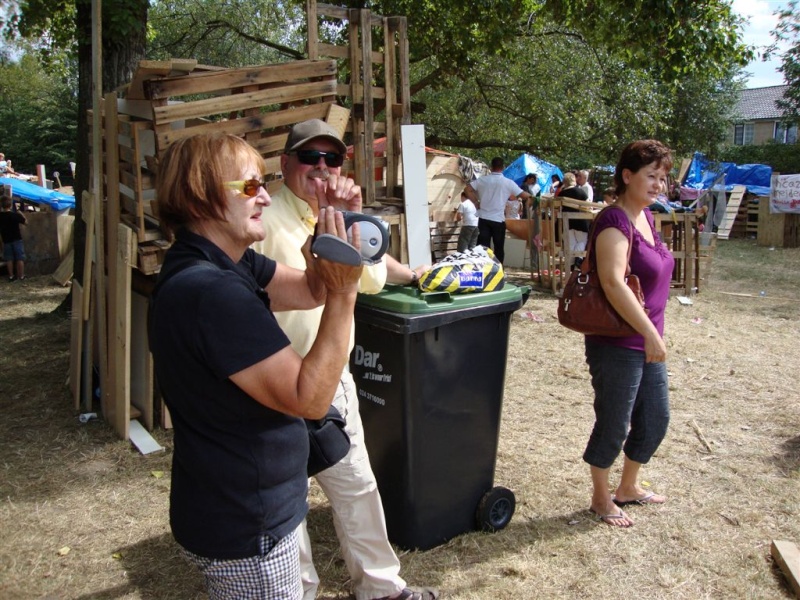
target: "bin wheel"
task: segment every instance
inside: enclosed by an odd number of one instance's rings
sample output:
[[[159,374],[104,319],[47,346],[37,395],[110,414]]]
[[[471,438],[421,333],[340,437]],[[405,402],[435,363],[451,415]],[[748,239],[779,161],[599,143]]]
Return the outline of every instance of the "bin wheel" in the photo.
[[[511,520],[515,509],[515,496],[512,491],[504,487],[494,487],[482,497],[476,512],[476,519],[479,531],[494,532],[504,529]]]

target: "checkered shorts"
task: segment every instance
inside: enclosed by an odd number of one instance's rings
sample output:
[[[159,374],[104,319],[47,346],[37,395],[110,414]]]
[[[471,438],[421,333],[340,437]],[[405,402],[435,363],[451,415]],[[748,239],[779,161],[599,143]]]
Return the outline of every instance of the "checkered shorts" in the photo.
[[[184,554],[188,560],[200,569],[204,576],[210,600],[300,600],[302,597],[297,536],[296,530],[276,542],[265,535],[259,539],[260,555],[241,559],[221,560],[202,557],[183,549]]]

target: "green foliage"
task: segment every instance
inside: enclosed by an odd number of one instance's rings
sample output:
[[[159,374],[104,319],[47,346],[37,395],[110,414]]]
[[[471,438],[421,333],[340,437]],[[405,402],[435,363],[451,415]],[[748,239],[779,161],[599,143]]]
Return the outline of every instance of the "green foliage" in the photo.
[[[714,159],[723,162],[732,162],[738,164],[763,164],[771,166],[773,171],[785,174],[795,174],[800,173],[800,152],[797,144],[782,144],[771,142],[764,145],[751,145],[729,146],[722,149]]]
[[[234,0],[224,3],[213,0],[152,0],[149,11],[148,59],[193,58],[200,63],[231,68],[250,65],[265,64],[303,58],[305,54],[305,20],[304,3],[290,1],[266,3],[259,0]]]
[[[376,15],[407,15],[414,105],[425,105],[425,112],[414,112],[413,121],[425,123],[429,142],[483,158],[505,153],[509,159],[526,150],[570,168],[613,162],[620,148],[636,137],[659,137],[681,154],[697,150],[712,154],[724,138],[726,117],[735,99],[737,70],[751,54],[741,43],[740,22],[725,0],[480,0],[466,3],[461,0],[348,0],[343,5],[349,8],[369,7]],[[223,3],[210,0],[152,0],[142,13],[144,0],[107,0],[104,4],[104,54],[109,44],[124,46],[142,26],[142,14],[147,18],[148,58],[195,58],[201,63],[232,67],[292,60],[305,56],[305,2],[301,0],[233,0]],[[23,0],[24,18],[19,21],[20,32],[48,32],[54,40],[66,35],[65,16],[89,0]],[[348,28],[332,21],[321,25],[320,38],[333,43],[346,43]],[[381,50],[382,36],[373,35],[374,50]]]
[[[69,181],[69,162],[75,160],[74,146],[77,122],[77,98],[70,82],[46,72],[38,55],[28,52],[19,61],[0,64],[0,97],[4,98],[0,106],[0,131],[1,149],[13,162],[15,168],[18,172],[33,174],[37,164],[44,164],[50,173],[55,169],[63,173],[62,183]]]
[[[728,124],[726,117],[736,100],[737,84],[731,78],[689,77],[679,86],[662,84],[649,70],[629,68],[619,59],[591,46],[583,39],[572,36],[557,36],[529,41],[518,40],[516,51],[507,58],[494,57],[481,63],[464,83],[453,78],[440,81],[438,86],[421,91],[415,97],[426,109],[414,119],[425,123],[429,143],[487,161],[499,152],[505,152],[507,160],[528,151],[567,169],[614,163],[621,148],[634,138],[655,137],[670,145],[678,155],[698,150],[710,153],[724,138]]]
[[[37,46],[46,54],[55,49],[62,51],[73,48],[76,39],[75,26],[76,2],[81,0],[20,0],[19,5],[19,12],[12,17],[5,32],[6,37],[18,35],[29,40],[39,40]]]
[[[778,101],[778,105],[785,113],[789,119],[797,121],[800,117],[800,11],[797,0],[791,0],[785,10],[781,11],[778,27],[772,32],[776,42],[787,42],[792,44],[782,57],[782,63],[779,69],[783,74],[789,89],[785,94],[784,100]]]
[[[547,11],[555,22],[579,32],[594,44],[613,50],[630,66],[648,69],[654,72],[660,81],[667,83],[679,82],[687,77],[702,74],[718,77],[727,73],[730,64],[745,66],[754,53],[742,43],[741,18],[734,13],[728,0],[547,0],[546,5]]]
[[[709,155],[714,155],[720,146],[725,142],[730,126],[728,115],[732,113],[744,84],[738,74],[740,70],[731,66],[729,72],[721,76],[699,73],[674,85],[662,86],[662,96],[671,109],[666,117],[667,129],[659,132],[657,136],[670,146],[677,156],[685,156],[697,150]]]

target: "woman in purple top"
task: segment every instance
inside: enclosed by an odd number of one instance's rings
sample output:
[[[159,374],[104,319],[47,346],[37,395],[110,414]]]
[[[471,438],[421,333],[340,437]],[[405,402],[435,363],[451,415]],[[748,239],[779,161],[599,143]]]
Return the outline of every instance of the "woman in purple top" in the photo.
[[[665,436],[669,420],[668,380],[666,365],[666,348],[663,338],[665,308],[669,295],[674,259],[655,229],[653,216],[647,207],[654,202],[672,166],[672,157],[669,149],[656,140],[639,140],[628,145],[621,154],[614,177],[618,199],[614,209],[606,210],[598,219],[593,236],[598,275],[609,302],[639,334],[630,337],[616,338],[596,336],[585,336],[585,351],[594,390],[595,423],[583,457],[590,466],[593,488],[591,510],[602,521],[612,526],[629,527],[634,522],[621,508],[629,504],[661,504],[666,498],[643,489],[637,479],[641,465],[648,462]],[[632,229],[631,271],[640,278],[646,303],[645,312],[625,283],[628,246]],[[621,451],[625,454],[620,482],[612,496],[609,487],[609,470]]]

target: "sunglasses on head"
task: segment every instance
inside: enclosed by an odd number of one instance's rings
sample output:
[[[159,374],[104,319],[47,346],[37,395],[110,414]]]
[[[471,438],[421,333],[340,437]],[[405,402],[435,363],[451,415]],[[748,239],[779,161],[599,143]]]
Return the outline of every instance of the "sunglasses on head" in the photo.
[[[230,189],[234,189],[250,197],[254,197],[258,194],[259,188],[264,187],[266,190],[267,183],[266,176],[262,176],[262,179],[253,179],[224,182],[224,186]]]
[[[324,158],[326,166],[332,168],[341,167],[343,164],[345,156],[342,154],[335,152],[326,152],[315,150],[299,150],[288,153],[296,155],[300,163],[313,166],[318,164],[320,158]]]

